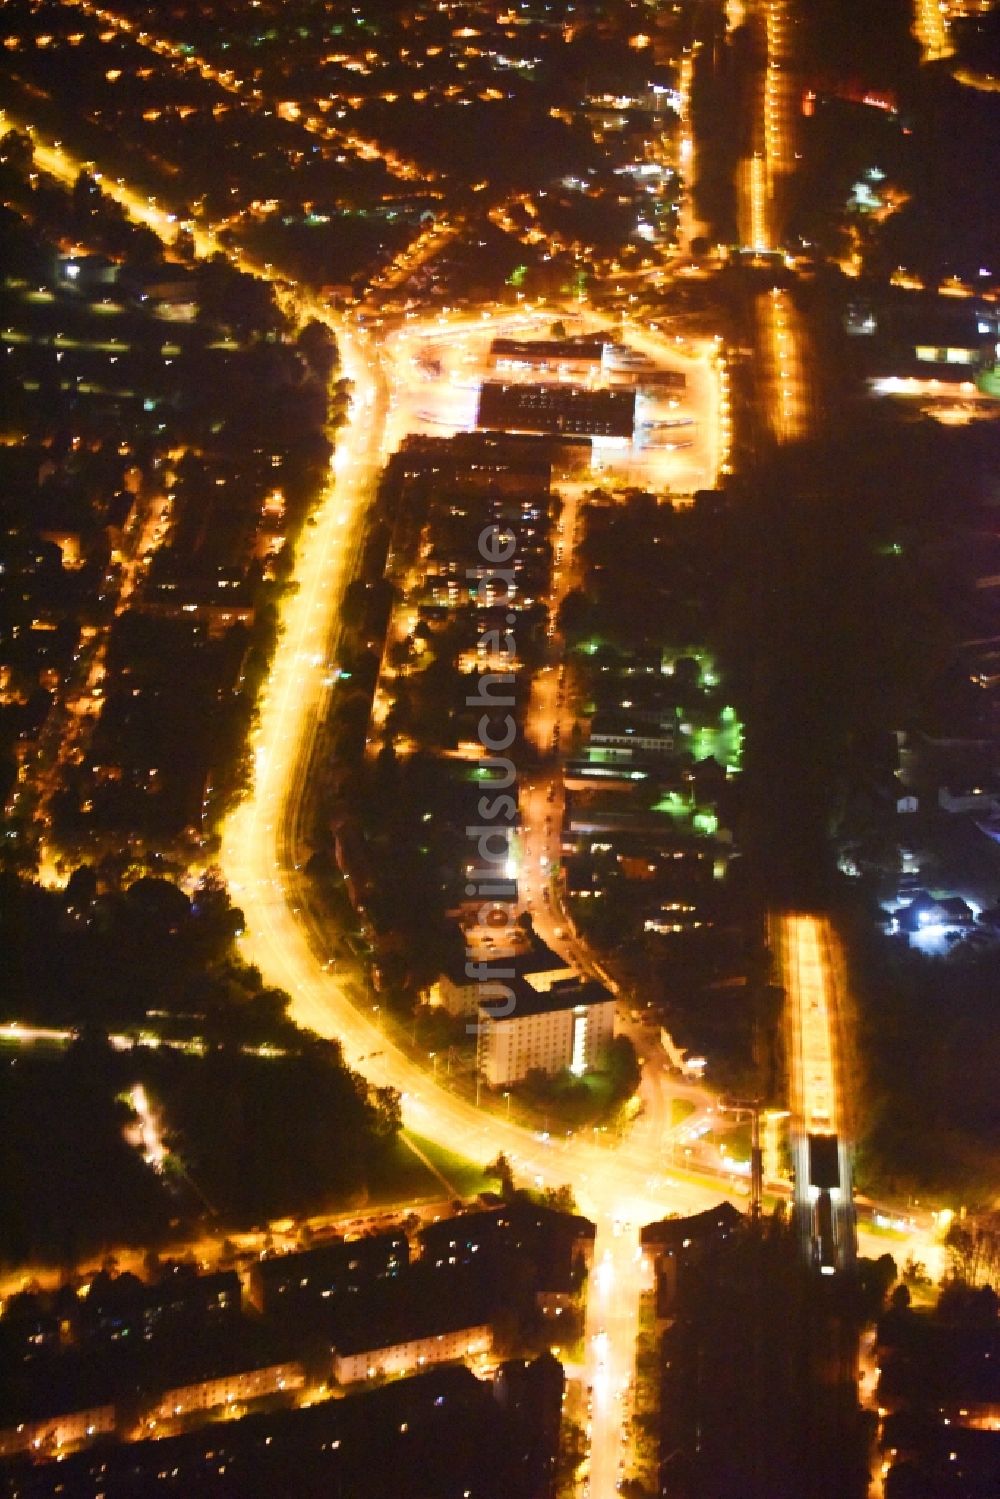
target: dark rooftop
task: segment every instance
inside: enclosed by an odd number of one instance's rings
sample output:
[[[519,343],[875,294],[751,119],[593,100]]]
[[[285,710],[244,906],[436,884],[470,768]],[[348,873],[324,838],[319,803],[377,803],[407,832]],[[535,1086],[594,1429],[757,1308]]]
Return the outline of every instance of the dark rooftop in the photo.
[[[477,419],[478,427],[521,430],[531,432],[631,438],[634,430],[635,396],[633,391],[611,390],[589,390],[570,385],[550,386],[486,381],[481,388]]]
[[[644,1226],[641,1232],[641,1245],[674,1250],[685,1247],[687,1241],[692,1243],[707,1240],[717,1235],[725,1239],[743,1222],[743,1214],[728,1201],[722,1201],[715,1207],[685,1218],[664,1219]]]
[[[580,1006],[589,1006],[614,1000],[610,991],[596,981],[574,977],[555,981],[548,990],[540,992],[535,990],[526,979],[515,976],[512,980],[504,980],[514,992],[515,1005],[512,1013],[515,1018],[531,1015],[562,1011]],[[488,1010],[491,1003],[496,1004],[495,1000],[485,1002]]]

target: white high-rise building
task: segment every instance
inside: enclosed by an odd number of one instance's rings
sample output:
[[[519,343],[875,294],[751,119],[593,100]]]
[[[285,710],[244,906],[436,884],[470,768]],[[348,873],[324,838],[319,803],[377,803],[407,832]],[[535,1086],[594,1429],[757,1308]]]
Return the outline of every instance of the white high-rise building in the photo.
[[[478,1065],[483,1078],[492,1088],[523,1080],[532,1069],[551,1075],[567,1068],[578,1075],[595,1066],[614,1033],[615,1000],[611,993],[597,982],[578,978],[560,979],[543,989],[535,989],[528,977],[509,982],[510,997],[486,999],[479,1007]]]

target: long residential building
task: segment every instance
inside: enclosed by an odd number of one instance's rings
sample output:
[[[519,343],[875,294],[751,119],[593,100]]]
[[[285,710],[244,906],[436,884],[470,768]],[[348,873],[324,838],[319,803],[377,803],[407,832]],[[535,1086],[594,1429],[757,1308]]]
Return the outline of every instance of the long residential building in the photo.
[[[98,1437],[112,1435],[116,1427],[115,1404],[106,1403],[99,1405],[72,1410],[49,1416],[30,1417],[0,1428],[0,1458],[9,1458],[21,1454],[30,1454],[40,1458],[58,1458],[66,1451],[74,1449]]]
[[[367,1338],[360,1332],[353,1335],[334,1351],[333,1372],[338,1384],[343,1386],[374,1378],[412,1374],[434,1364],[459,1360],[489,1352],[492,1345],[491,1327],[486,1323],[480,1323],[384,1344],[377,1338]]]

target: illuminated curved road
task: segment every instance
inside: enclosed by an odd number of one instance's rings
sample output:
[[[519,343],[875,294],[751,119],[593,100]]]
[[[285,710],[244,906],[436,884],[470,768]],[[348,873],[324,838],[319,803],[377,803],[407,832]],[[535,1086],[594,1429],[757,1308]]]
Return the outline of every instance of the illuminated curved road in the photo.
[[[639,1286],[638,1226],[669,1211],[693,1212],[715,1203],[723,1193],[717,1184],[661,1171],[662,1153],[655,1144],[617,1149],[582,1140],[552,1141],[484,1112],[438,1085],[382,1031],[370,998],[357,981],[330,970],[334,934],[296,866],[302,862],[301,821],[307,782],[330,689],[330,662],[343,590],[353,574],[366,514],[381,463],[390,398],[377,351],[349,322],[335,320],[344,371],[355,389],[349,422],[339,436],[330,483],[297,549],[295,584],[282,613],[280,639],[260,714],[254,792],[230,817],[223,834],[221,862],[235,900],[246,914],[245,956],[292,996],[292,1015],[298,1023],[341,1041],[347,1060],[376,1085],[391,1084],[402,1092],[405,1124],[485,1164],[503,1150],[521,1177],[541,1186],[571,1182],[580,1204],[598,1223],[594,1291],[588,1302],[588,1374],[594,1401],[589,1492],[597,1499],[612,1495],[621,1472],[623,1413],[633,1370]]]
[[[271,983],[289,992],[296,1021],[342,1043],[346,1060],[375,1085],[392,1085],[401,1091],[405,1124],[484,1164],[504,1150],[521,1178],[543,1186],[571,1182],[580,1207],[597,1221],[593,1291],[588,1299],[585,1378],[594,1395],[586,1492],[589,1499],[612,1499],[631,1447],[624,1439],[634,1364],[641,1268],[638,1250],[638,1225],[668,1212],[698,1212],[724,1196],[724,1183],[672,1170],[665,1176],[656,1142],[629,1142],[624,1150],[583,1140],[550,1141],[485,1112],[441,1087],[383,1033],[369,994],[356,978],[331,972],[335,933],[298,867],[306,851],[301,833],[305,794],[329,696],[343,590],[356,571],[365,520],[380,467],[405,427],[393,419],[390,380],[405,380],[399,361],[384,358],[356,326],[242,254],[227,252],[243,269],[274,280],[282,302],[300,315],[319,317],[336,331],[343,373],[354,386],[349,420],[339,434],[328,483],[297,546],[293,583],[281,612],[279,639],[255,734],[254,792],[231,816],[222,833],[221,864],[247,922],[242,949]],[[137,222],[143,223],[169,244],[176,234],[176,219],[164,206],[121,181],[104,178],[101,187]],[[0,122],[30,131],[40,167],[70,185],[83,163],[7,111]],[[194,233],[196,254],[211,255],[220,245],[214,226],[199,224]],[[456,332],[471,319],[456,319]]]
[[[593,1422],[589,1467],[589,1499],[611,1499],[623,1470],[630,1381],[633,1375],[639,1289],[643,1273],[638,1254],[638,1226],[668,1212],[697,1213],[730,1193],[725,1180],[664,1167],[663,1142],[640,1135],[602,1146],[585,1139],[552,1141],[486,1112],[443,1088],[383,1033],[369,994],[356,978],[337,974],[332,949],[337,936],[298,869],[306,852],[302,826],[306,792],[331,689],[331,671],[344,589],[356,571],[365,521],[380,468],[400,430],[392,406],[401,404],[403,366],[382,356],[363,331],[302,291],[279,281],[277,291],[303,315],[321,317],[337,334],[343,373],[354,386],[349,421],[339,434],[328,483],[296,549],[294,580],[282,610],[280,635],[255,737],[255,773],[253,794],[231,815],[223,831],[221,863],[247,922],[243,950],[270,982],[289,991],[296,1021],[342,1043],[346,1059],[374,1085],[392,1085],[402,1092],[406,1125],[484,1164],[504,1150],[521,1178],[542,1186],[571,1183],[582,1210],[594,1217],[598,1230],[588,1310],[586,1381],[593,1389]],[[123,183],[104,183],[105,191],[167,242],[177,230],[173,215]],[[66,151],[33,137],[39,164],[69,183],[81,166]],[[211,225],[195,232],[196,252],[210,254],[219,244]],[[268,274],[244,256],[239,265],[261,275]]]
[[[233,814],[224,829],[221,862],[235,899],[246,915],[245,956],[292,996],[292,1016],[301,1024],[342,1043],[346,1059],[372,1083],[401,1090],[405,1125],[485,1165],[503,1150],[521,1179],[541,1187],[571,1183],[580,1207],[597,1221],[594,1271],[588,1300],[586,1381],[594,1390],[588,1491],[592,1499],[612,1499],[631,1443],[624,1441],[634,1364],[639,1292],[644,1274],[638,1251],[638,1226],[671,1212],[696,1213],[734,1193],[727,1180],[666,1167],[664,1143],[641,1131],[601,1146],[586,1138],[548,1140],[445,1089],[384,1033],[370,995],[357,978],[336,972],[335,931],[298,867],[308,852],[302,837],[303,804],[330,690],[330,675],[343,590],[354,574],[367,510],[397,422],[389,418],[398,394],[384,371],[382,353],[352,323],[309,304],[336,329],[344,371],[354,390],[349,422],[340,433],[329,484],[296,550],[295,584],[282,613],[280,639],[261,710],[253,794]],[[405,379],[400,366],[384,361],[396,379]],[[927,1258],[927,1235],[922,1233],[920,1257]],[[469,320],[455,321],[456,337]]]

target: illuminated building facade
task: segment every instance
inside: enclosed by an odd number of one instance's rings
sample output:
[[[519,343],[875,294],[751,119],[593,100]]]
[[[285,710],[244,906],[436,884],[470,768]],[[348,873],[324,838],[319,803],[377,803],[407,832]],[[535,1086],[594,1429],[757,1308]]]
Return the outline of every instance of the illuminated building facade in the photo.
[[[480,1005],[479,1068],[489,1087],[501,1087],[523,1079],[533,1070],[551,1075],[568,1068],[578,1076],[595,1065],[614,1034],[615,1000],[609,991],[593,980],[558,979],[545,990],[536,990],[529,981],[511,980],[506,999],[487,999]]]

